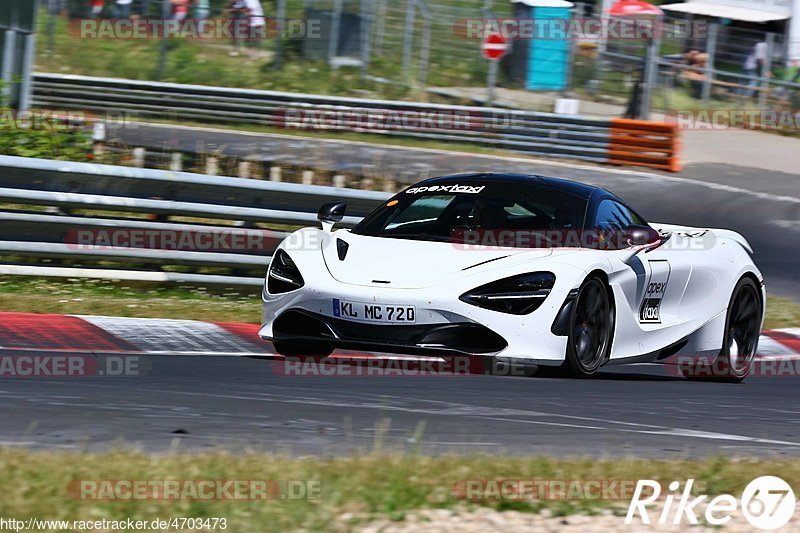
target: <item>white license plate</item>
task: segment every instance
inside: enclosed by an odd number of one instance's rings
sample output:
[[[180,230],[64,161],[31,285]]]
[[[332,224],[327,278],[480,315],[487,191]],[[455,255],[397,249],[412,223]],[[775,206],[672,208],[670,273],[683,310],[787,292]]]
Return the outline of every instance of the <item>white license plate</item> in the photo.
[[[404,323],[415,323],[415,307],[404,305],[394,305],[354,302],[337,299],[332,299],[333,315],[340,318],[354,320],[383,323],[391,324]]]

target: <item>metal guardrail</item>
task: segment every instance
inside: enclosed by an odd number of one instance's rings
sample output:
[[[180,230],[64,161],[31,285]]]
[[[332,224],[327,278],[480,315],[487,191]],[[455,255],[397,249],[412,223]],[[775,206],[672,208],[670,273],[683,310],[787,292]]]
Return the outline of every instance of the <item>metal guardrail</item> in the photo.
[[[316,209],[332,195],[332,188],[323,186],[305,186],[303,194],[298,196],[296,184],[204,175],[185,172],[169,172],[158,170],[4,156],[0,156],[0,188],[48,193],[72,194],[109,197],[106,208],[129,208],[146,212],[159,208],[169,209],[172,205],[174,214],[179,214],[184,204],[192,214],[194,206],[202,206],[203,212],[213,212],[216,218],[239,220],[244,216],[250,215],[264,221],[272,221],[268,217],[275,217],[275,221],[290,220],[300,223],[315,222]],[[380,194],[371,191],[347,190],[348,213],[355,216],[345,220],[344,224],[353,224],[372,210]],[[126,198],[131,201],[116,207],[110,199]]]
[[[34,76],[34,105],[52,109],[76,109],[104,113],[129,113],[139,117],[165,120],[188,120],[215,123],[255,124],[284,129],[311,129],[317,131],[341,131],[477,145],[533,155],[577,159],[603,163],[644,166],[673,171],[678,170],[676,132],[673,127],[668,131],[669,151],[649,151],[649,143],[642,143],[630,154],[623,153],[614,145],[613,130],[619,119],[599,119],[576,116],[496,108],[364,99],[281,92],[67,75],[40,73]],[[647,132],[647,125],[654,125],[653,135],[664,137],[664,124],[642,121],[640,130]],[[443,117],[457,117],[456,124],[446,121],[444,126],[434,124]],[[403,122],[410,116],[416,117],[410,125]],[[433,116],[434,122],[423,118]]]
[[[342,114],[389,113],[393,112],[458,114],[462,123],[456,128],[414,127],[408,128],[368,128],[359,120],[338,122],[334,130],[472,144],[536,155],[564,157],[601,162],[608,162],[609,129],[612,121],[576,116],[493,108],[350,98],[297,93],[150,82],[131,80],[39,73],[34,76],[34,105],[52,109],[81,109],[100,113],[113,112],[128,112],[142,118],[203,121],[201,122],[256,124],[279,128],[293,128],[291,113],[320,116],[325,112]]]
[[[0,156],[0,220],[0,274],[178,282],[197,284],[245,285],[260,286],[273,249],[287,235],[284,226],[315,225],[318,206],[333,199],[347,201],[349,214],[341,225],[351,227],[389,195],[379,192],[274,182],[123,167]],[[173,240],[168,247],[164,235],[190,237],[205,236],[208,248],[185,248]],[[247,245],[229,248],[231,234]],[[122,244],[107,236],[120,234],[126,236]],[[264,223],[283,226],[277,230],[265,228]],[[34,258],[34,262],[22,262],[20,258]],[[213,235],[224,237],[213,242]]]

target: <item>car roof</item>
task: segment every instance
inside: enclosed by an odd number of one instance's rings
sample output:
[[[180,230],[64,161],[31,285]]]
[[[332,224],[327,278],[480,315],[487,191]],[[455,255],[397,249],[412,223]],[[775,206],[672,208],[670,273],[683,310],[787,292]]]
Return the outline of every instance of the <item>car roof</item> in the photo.
[[[523,185],[528,184],[534,184],[549,187],[571,193],[587,200],[593,196],[598,197],[609,197],[616,198],[616,196],[602,188],[564,179],[536,175],[505,173],[469,173],[463,174],[449,175],[427,179],[416,185],[447,184],[465,180],[476,181],[516,183]]]

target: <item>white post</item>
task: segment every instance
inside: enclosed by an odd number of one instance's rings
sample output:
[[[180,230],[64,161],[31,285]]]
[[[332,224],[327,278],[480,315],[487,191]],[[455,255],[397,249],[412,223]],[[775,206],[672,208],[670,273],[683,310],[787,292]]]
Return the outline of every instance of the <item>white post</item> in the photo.
[[[92,136],[93,140],[93,154],[96,156],[102,155],[104,152],[104,144],[106,140],[106,123],[98,121],[93,124],[93,132]]]
[[[218,175],[218,158],[213,156],[208,156],[206,160],[206,165],[205,174],[210,175]]]
[[[173,152],[171,155],[170,166],[170,170],[174,172],[178,172],[182,171],[182,153],[178,152]]]
[[[250,178],[251,174],[251,166],[249,161],[240,161],[238,165],[238,176],[242,178]]]
[[[137,147],[133,149],[133,162],[134,166],[140,168],[144,167],[145,161],[145,148],[141,147]]]
[[[281,182],[282,178],[281,174],[282,170],[281,167],[277,166],[271,166],[270,169],[269,176],[269,180],[275,182]]]

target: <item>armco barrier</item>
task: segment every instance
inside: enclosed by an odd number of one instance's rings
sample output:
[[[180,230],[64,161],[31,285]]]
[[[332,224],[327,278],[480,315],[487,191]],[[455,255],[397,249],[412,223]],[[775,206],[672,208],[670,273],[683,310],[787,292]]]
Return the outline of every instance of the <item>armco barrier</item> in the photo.
[[[348,214],[340,226],[351,227],[389,195],[385,193],[348,189],[103,165],[0,156],[0,202],[16,206],[0,211],[0,256],[7,258],[0,263],[0,274],[29,276],[109,279],[188,283],[200,285],[261,286],[273,250],[287,233],[256,227],[260,223],[299,226],[317,225],[316,212],[321,204],[335,199],[348,202]],[[235,237],[211,246],[176,246],[177,236],[192,238],[201,235],[243,236],[245,245],[227,246]],[[76,235],[124,235],[123,244],[106,237],[85,242]],[[50,208],[48,212],[19,209],[20,205]],[[160,221],[141,217],[153,213],[161,214]],[[156,235],[155,242],[131,236]],[[164,245],[164,235],[173,237],[172,244]]]
[[[675,170],[677,163],[677,145],[673,142],[675,130],[664,127],[662,123],[632,122],[496,108],[350,98],[297,93],[149,82],[132,80],[40,73],[34,76],[33,105],[54,110],[82,110],[100,114],[125,113],[144,119],[188,120],[212,123],[255,124],[277,128],[311,128],[318,131],[342,131],[474,145],[533,155]],[[401,113],[434,116],[450,115],[459,117],[458,126],[439,126],[423,121],[410,126],[406,124],[389,126],[379,118],[377,126],[364,117],[384,117]],[[673,164],[662,164],[662,152],[643,151],[644,145],[632,143],[635,137],[658,134],[659,140],[669,143]],[[336,117],[333,126],[323,117]]]
[[[609,157],[608,162],[612,164],[644,166],[673,172],[677,172],[681,169],[678,155],[679,147],[678,130],[676,124],[659,123],[647,121],[624,119],[612,119],[610,129]]]

